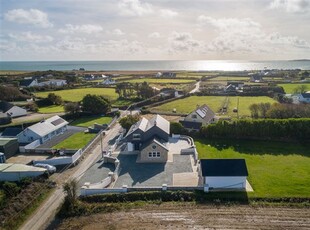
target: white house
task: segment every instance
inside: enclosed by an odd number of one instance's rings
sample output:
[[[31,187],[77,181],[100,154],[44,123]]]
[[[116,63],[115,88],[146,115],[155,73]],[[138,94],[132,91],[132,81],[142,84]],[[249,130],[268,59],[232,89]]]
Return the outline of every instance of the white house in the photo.
[[[66,80],[58,79],[52,79],[47,81],[41,82],[40,81],[39,86],[54,86],[59,87],[67,85],[67,81]]]
[[[245,159],[200,159],[200,172],[203,179],[204,187],[207,187],[211,189],[246,189],[246,179],[248,175],[248,171],[246,165]]]
[[[47,173],[47,169],[43,168],[35,167],[22,164],[2,163],[0,165],[0,181],[19,181],[23,178],[28,177],[37,177]]]
[[[66,131],[67,129],[68,122],[56,115],[52,117],[35,124],[25,129],[20,133],[17,136],[19,144],[20,143],[30,143],[36,140],[40,141],[40,145],[41,144]]]
[[[27,115],[27,113],[26,109],[24,109],[18,106],[16,106],[8,102],[2,101],[0,103],[0,117],[7,116],[9,116],[13,118]]]
[[[310,93],[302,93],[298,95],[297,94],[298,100],[301,104],[302,103],[310,103]]]

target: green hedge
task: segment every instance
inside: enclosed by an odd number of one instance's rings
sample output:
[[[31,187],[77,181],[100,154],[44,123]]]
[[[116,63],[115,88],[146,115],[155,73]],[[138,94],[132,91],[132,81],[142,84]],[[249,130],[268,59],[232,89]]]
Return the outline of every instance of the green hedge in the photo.
[[[285,139],[310,140],[310,118],[301,118],[299,119],[269,119],[247,120],[239,120],[231,122],[224,121],[213,124],[206,127],[202,127],[200,133],[203,137],[218,138],[235,138],[264,139],[268,140],[275,139]]]

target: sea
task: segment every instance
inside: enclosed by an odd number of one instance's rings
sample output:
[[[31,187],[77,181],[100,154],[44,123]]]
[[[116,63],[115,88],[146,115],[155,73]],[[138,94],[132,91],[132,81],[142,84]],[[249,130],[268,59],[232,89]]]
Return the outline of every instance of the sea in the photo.
[[[274,69],[283,69],[281,70],[295,69],[310,70],[310,60],[305,60],[257,61],[246,61],[224,60],[203,60],[181,61],[182,60],[173,61],[169,60],[165,61],[161,60],[157,61],[86,61],[0,61],[0,70],[23,71],[38,71],[55,70],[66,71],[77,70],[81,68],[85,69],[85,71],[184,71],[238,71],[251,70]]]

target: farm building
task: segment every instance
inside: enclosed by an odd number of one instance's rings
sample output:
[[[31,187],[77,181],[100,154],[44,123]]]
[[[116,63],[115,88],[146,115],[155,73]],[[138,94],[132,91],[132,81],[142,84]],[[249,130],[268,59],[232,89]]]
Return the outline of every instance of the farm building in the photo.
[[[4,153],[4,154],[7,159],[12,156],[18,152],[19,146],[18,142],[16,138],[0,138],[0,152]]]
[[[56,115],[52,117],[35,124],[23,130],[22,132],[17,135],[18,141],[20,143],[30,143],[34,141],[39,140],[41,144],[66,131],[67,129],[68,122]]]
[[[125,138],[126,138],[128,151],[139,151],[139,155],[138,158],[140,162],[166,162],[168,157],[167,156],[168,152],[167,143],[169,141],[170,127],[170,123],[165,119],[159,115],[155,115],[152,119],[148,120],[146,118],[142,118],[140,121],[133,125],[132,125]]]
[[[22,164],[16,164],[8,163],[10,164],[3,163],[5,164],[0,164],[0,181],[19,181],[23,178],[28,177],[36,177],[41,176],[47,173],[47,169],[36,167],[26,165]]]
[[[2,101],[0,103],[0,116],[8,116],[14,118],[14,117],[18,117],[27,115],[27,113],[26,109],[24,109],[18,106],[16,106],[8,102]]]
[[[201,126],[205,125],[205,126],[215,122],[215,113],[206,105],[201,105],[203,106],[198,106],[195,110],[186,116],[183,121],[180,121],[181,124],[188,130],[193,131],[191,130],[197,131],[199,130]]]
[[[203,179],[204,186],[208,186],[209,188],[220,189],[246,189],[246,179],[248,175],[248,172],[245,160],[243,159],[200,159],[200,169],[201,175]]]

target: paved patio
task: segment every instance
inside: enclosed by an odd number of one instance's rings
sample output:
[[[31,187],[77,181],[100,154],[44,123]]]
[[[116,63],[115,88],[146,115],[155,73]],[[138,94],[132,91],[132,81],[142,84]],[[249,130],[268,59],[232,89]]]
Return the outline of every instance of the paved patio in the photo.
[[[130,187],[158,186],[162,186],[162,184],[166,184],[172,187],[173,183],[173,174],[178,173],[193,172],[190,157],[192,156],[187,155],[183,155],[173,154],[173,162],[161,163],[147,163],[143,164],[139,163],[136,163],[137,155],[119,155],[118,158],[120,161],[121,169],[120,174],[114,186],[116,188],[122,187],[122,185],[126,185]]]

